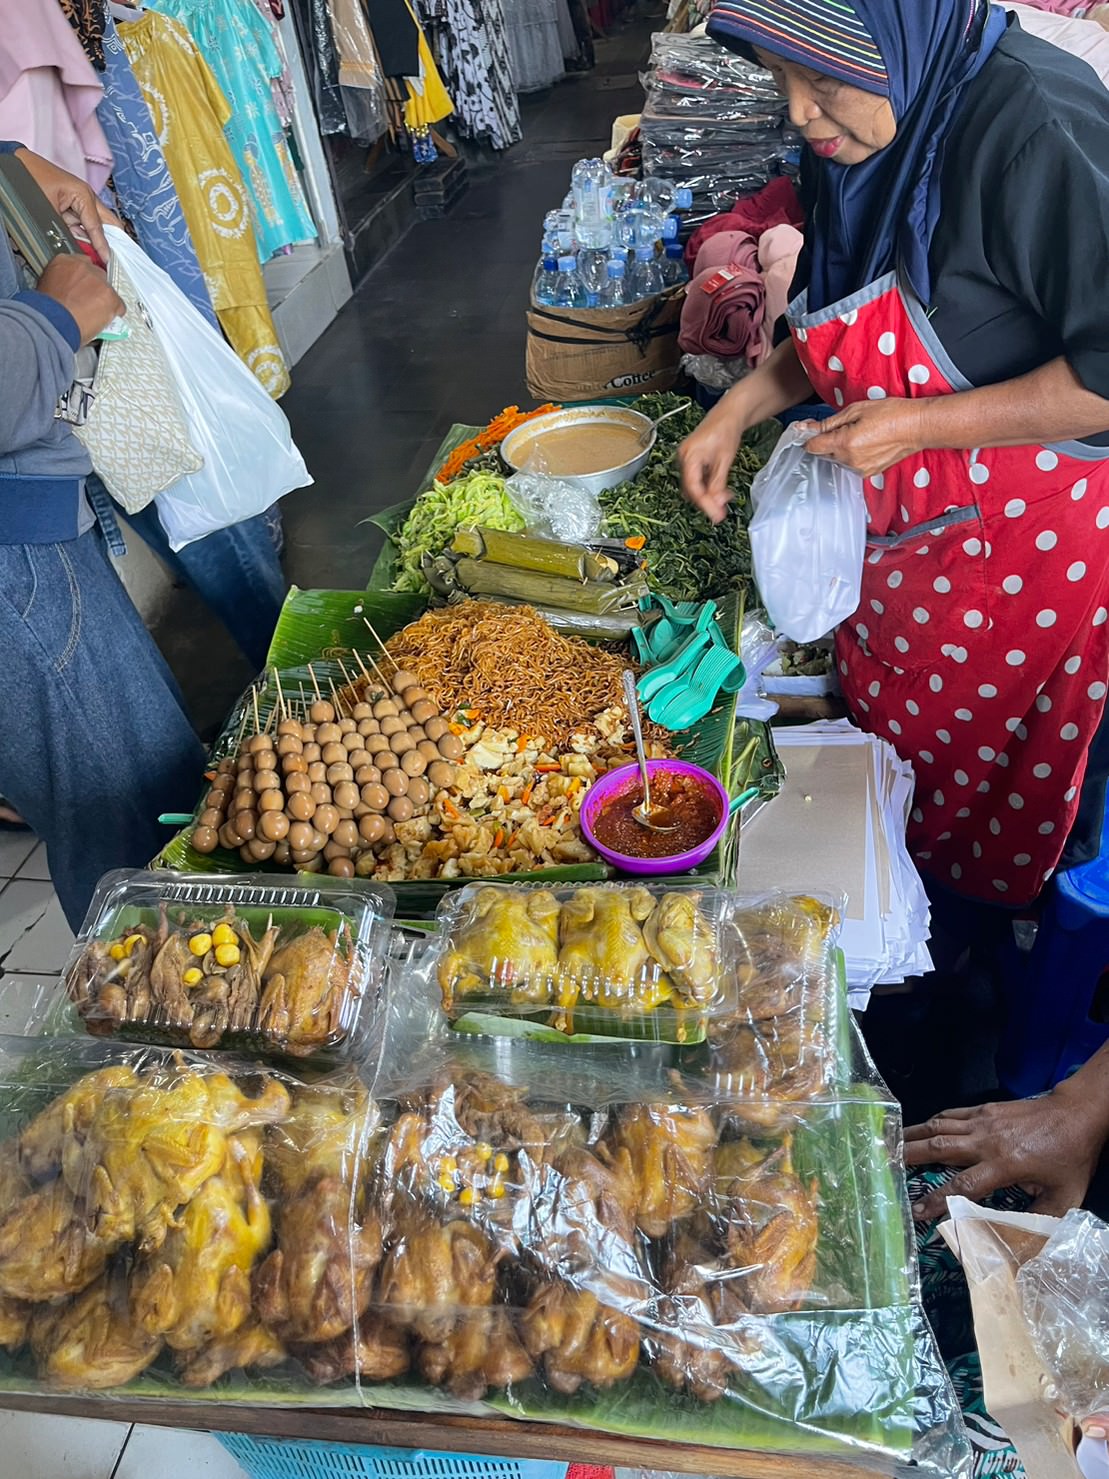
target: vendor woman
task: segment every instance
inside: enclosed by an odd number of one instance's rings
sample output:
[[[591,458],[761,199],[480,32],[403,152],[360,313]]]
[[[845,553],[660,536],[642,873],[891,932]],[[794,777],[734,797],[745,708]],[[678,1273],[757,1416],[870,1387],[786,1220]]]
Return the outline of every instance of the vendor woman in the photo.
[[[784,340],[766,363],[725,397],[680,449],[685,493],[716,522],[725,515],[728,472],[747,428],[810,401],[838,409],[809,446],[862,474],[869,518],[869,543],[858,610],[837,632],[837,656],[844,694],[859,725],[888,739],[914,766],[918,783],[909,841],[922,873],[971,900],[1011,906],[1033,901],[1056,869],[1075,860],[1068,838],[1097,838],[1104,804],[1104,766],[1087,762],[1105,709],[1109,662],[1109,303],[1105,274],[1109,219],[1109,94],[1087,66],[1031,35],[984,0],[716,0],[708,30],[719,42],[773,71],[805,142],[806,243]]]

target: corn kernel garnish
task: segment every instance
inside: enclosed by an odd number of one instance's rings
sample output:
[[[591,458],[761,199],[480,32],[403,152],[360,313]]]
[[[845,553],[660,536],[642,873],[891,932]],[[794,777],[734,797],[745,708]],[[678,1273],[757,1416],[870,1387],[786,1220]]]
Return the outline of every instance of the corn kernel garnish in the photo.
[[[211,934],[201,932],[195,935],[189,940],[189,951],[198,958],[205,956],[212,948],[213,942]]]

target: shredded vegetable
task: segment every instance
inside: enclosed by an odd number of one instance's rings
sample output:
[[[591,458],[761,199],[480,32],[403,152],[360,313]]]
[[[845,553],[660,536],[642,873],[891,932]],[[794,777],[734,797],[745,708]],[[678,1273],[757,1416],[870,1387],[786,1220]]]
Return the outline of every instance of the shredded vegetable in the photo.
[[[505,492],[505,479],[489,472],[476,472],[447,484],[437,482],[420,497],[395,538],[400,554],[393,590],[425,594],[431,591],[420,570],[423,554],[439,555],[450,544],[457,529],[464,525],[481,525],[504,531],[518,531],[524,529],[524,521]]]
[[[532,419],[560,408],[552,404],[546,404],[531,412],[521,412],[517,406],[507,407],[473,438],[455,449],[448,457],[436,475],[437,481],[448,482],[464,471],[469,469],[468,465],[501,443],[516,427]]]

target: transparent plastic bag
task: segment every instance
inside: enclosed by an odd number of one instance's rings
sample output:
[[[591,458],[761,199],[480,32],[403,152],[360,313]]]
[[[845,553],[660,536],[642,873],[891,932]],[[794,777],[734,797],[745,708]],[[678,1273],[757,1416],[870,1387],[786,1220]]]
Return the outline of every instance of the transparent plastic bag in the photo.
[[[7,1390],[125,1395],[129,1401],[180,1396],[182,1391],[256,1405],[300,1400],[321,1381],[346,1380],[329,1400],[357,1404],[358,1325],[381,1253],[380,1230],[358,1200],[363,1163],[380,1116],[367,1091],[352,1071],[309,1084],[252,1063],[79,1039],[0,1039],[0,1379]]]
[[[205,1049],[232,1048],[282,1056],[366,1064],[379,1051],[382,1026],[380,1007],[385,949],[394,906],[392,890],[323,877],[308,883],[265,876],[184,875],[124,870],[106,875],[99,884],[65,971],[66,991],[90,1034]]]
[[[1039,1357],[1054,1381],[1053,1401],[1079,1422],[1109,1411],[1109,1225],[1087,1212],[1077,1209],[1067,1214],[1040,1253],[1021,1266],[1016,1278],[1023,1309]]]
[[[583,544],[597,539],[601,534],[603,514],[595,494],[575,483],[533,472],[518,472],[507,480],[504,488],[531,531],[570,543]]]
[[[796,642],[817,641],[858,608],[865,551],[867,516],[861,480],[857,474],[828,459],[812,456],[804,447],[815,433],[796,424],[787,428],[766,466],[754,477],[751,492],[754,513],[749,530],[755,579],[773,623]]]
[[[182,478],[156,497],[155,504],[172,549],[177,551],[205,535],[261,514],[291,490],[308,486],[313,482],[294,443],[286,417],[226,342],[196,311],[168,276],[124,232],[110,226],[105,229],[113,254],[117,254],[146,306],[179,393],[192,444],[204,458],[204,468]]]

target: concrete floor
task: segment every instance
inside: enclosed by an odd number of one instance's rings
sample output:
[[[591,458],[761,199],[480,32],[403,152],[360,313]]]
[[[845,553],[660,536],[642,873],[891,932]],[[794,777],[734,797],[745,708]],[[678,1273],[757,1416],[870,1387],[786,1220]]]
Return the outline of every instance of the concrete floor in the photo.
[[[284,500],[287,578],[303,587],[358,588],[365,583],[381,543],[378,531],[363,522],[371,513],[412,495],[452,422],[484,423],[508,404],[532,405],[524,379],[525,309],[544,213],[562,203],[574,161],[608,148],[613,118],[642,108],[640,76],[657,21],[635,21],[599,45],[596,71],[567,79],[547,92],[523,98],[524,142],[499,157],[486,150],[470,168],[470,191],[445,219],[417,224],[371,273],[339,317],[295,369],[293,388],[282,402],[316,485]],[[155,633],[183,686],[201,732],[218,724],[252,675],[223,629],[190,591],[178,590],[159,617]]]

